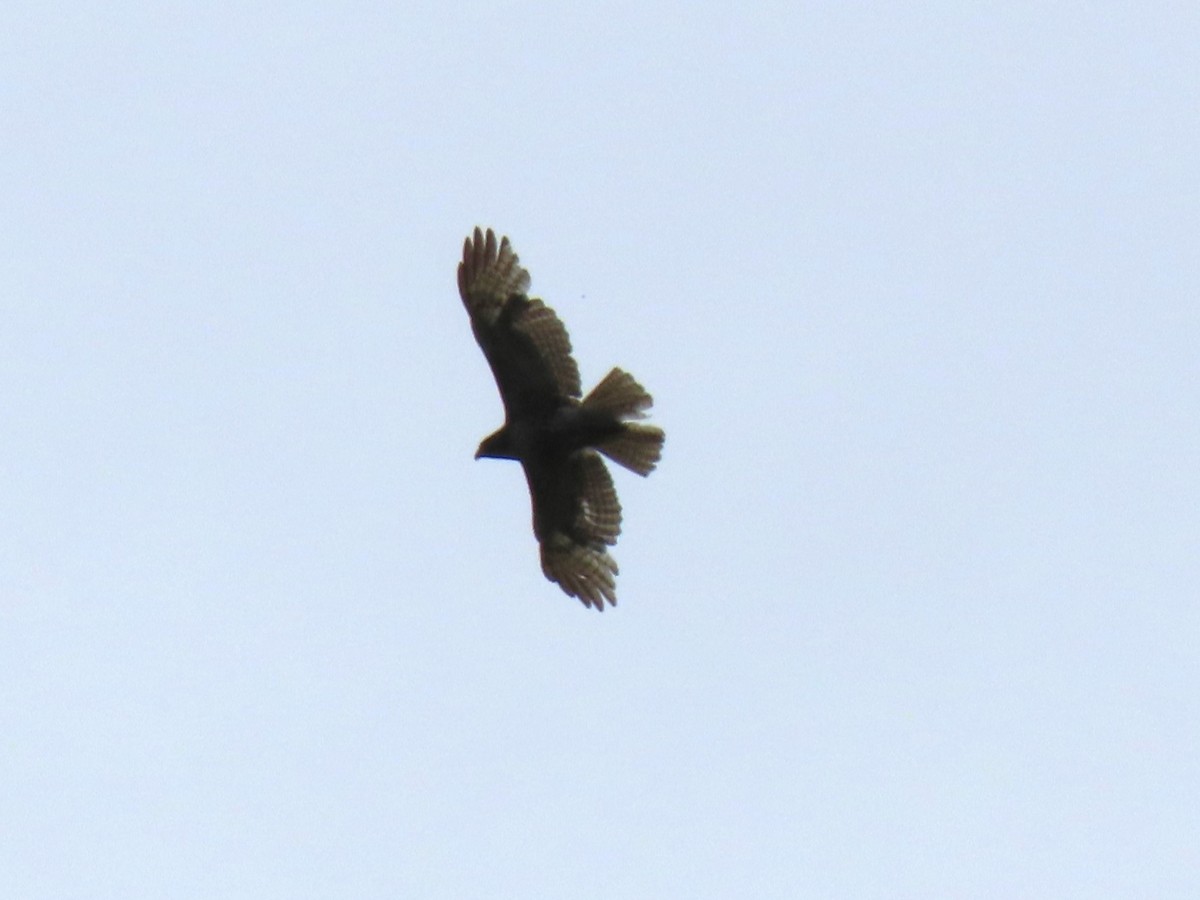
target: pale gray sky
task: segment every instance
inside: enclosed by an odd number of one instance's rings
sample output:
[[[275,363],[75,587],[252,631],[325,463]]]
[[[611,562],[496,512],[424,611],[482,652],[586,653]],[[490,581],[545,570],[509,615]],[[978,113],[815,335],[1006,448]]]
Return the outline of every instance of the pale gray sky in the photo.
[[[368,4],[120,4],[6,7],[0,29],[0,895],[23,898],[726,897],[831,898],[1194,897],[1200,895],[1200,428],[1197,419],[1200,372],[1200,12],[1186,4]],[[520,468],[471,456],[502,416],[499,400],[454,288],[462,238],[478,223],[505,232],[571,333],[586,385],[621,364],[650,388],[668,437],[662,467],[647,480],[615,474],[626,514],[617,609],[596,615],[542,579]]]

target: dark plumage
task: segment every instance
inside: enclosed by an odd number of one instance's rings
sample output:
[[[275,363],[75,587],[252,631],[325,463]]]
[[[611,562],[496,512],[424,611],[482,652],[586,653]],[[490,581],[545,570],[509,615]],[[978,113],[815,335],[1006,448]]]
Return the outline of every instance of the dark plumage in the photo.
[[[660,459],[665,433],[658,427],[628,420],[642,418],[653,399],[628,373],[615,368],[582,400],[580,377],[565,328],[554,312],[539,299],[528,297],[530,280],[505,236],[498,244],[493,231],[476,229],[464,244],[463,260],[458,269],[459,290],[477,340],[492,369],[505,409],[505,425],[482,441],[475,456],[520,460],[529,486],[533,510],[533,530],[539,542],[543,572],[569,595],[599,609],[616,604],[615,581],[618,566],[607,550],[620,533],[621,509],[610,475],[600,454],[645,477]]]

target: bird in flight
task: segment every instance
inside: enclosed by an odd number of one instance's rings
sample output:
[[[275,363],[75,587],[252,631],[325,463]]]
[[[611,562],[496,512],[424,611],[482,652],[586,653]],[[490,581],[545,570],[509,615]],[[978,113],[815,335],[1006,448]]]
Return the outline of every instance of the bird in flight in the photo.
[[[505,424],[481,442],[475,456],[517,460],[522,464],[531,496],[534,533],[539,543],[542,569],[546,577],[588,606],[601,610],[616,603],[615,577],[619,568],[607,548],[615,543],[621,527],[621,509],[610,474],[600,454],[641,476],[649,475],[659,460],[665,436],[657,426],[636,422],[652,404],[652,398],[632,376],[616,367],[582,400],[580,379],[566,329],[551,308],[528,294],[531,280],[505,236],[498,243],[494,231],[477,229],[465,241],[457,282],[476,339],[492,370],[505,410]]]

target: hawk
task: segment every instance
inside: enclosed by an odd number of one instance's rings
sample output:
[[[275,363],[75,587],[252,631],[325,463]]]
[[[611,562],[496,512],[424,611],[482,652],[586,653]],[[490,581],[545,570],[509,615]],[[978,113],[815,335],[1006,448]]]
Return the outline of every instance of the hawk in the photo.
[[[615,578],[619,568],[607,548],[615,543],[621,527],[621,509],[610,474],[600,454],[642,476],[650,474],[659,460],[665,436],[657,426],[636,422],[652,404],[652,398],[632,376],[616,367],[582,400],[581,381],[566,329],[552,309],[528,294],[531,280],[505,236],[497,243],[494,231],[477,229],[466,239],[458,274],[458,287],[475,336],[493,372],[505,410],[505,425],[482,441],[474,457],[518,460],[522,464],[531,496],[534,533],[539,543],[542,571],[566,593],[599,610],[616,603]]]

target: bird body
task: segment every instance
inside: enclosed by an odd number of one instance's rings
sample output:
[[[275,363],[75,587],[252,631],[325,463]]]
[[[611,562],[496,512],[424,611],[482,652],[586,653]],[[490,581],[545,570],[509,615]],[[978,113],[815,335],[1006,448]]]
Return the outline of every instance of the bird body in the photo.
[[[553,310],[527,293],[531,281],[505,237],[497,244],[493,231],[477,229],[464,243],[463,260],[458,269],[459,290],[475,336],[493,372],[505,409],[505,425],[481,441],[475,458],[513,459],[522,464],[530,491],[534,532],[540,544],[543,573],[569,594],[598,609],[615,604],[616,562],[607,551],[620,533],[621,510],[610,475],[600,454],[643,476],[652,471],[660,457],[665,435],[659,427],[638,422],[653,400],[631,375],[615,367],[584,399],[567,332]]]

